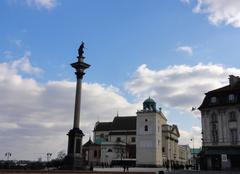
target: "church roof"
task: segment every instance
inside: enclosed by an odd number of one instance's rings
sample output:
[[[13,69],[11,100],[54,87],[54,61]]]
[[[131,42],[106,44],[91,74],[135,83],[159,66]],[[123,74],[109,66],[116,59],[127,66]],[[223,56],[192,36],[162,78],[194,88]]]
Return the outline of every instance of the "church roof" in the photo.
[[[111,130],[112,124],[112,122],[97,122],[95,125],[94,131],[107,131]]]
[[[115,117],[112,123],[112,130],[136,130],[136,116],[127,116],[123,117]]]
[[[101,131],[118,130],[136,130],[136,116],[118,116],[114,118],[112,122],[97,122],[95,126],[94,131]]]
[[[94,146],[98,146],[98,144],[94,143],[93,142],[90,137],[89,140],[82,146],[84,147],[88,147],[94,145]]]

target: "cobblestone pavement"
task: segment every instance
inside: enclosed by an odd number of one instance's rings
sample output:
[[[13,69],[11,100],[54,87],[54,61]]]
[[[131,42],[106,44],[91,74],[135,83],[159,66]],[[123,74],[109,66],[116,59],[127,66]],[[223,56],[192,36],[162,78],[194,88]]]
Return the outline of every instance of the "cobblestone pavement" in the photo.
[[[156,172],[154,173],[158,174],[162,173],[158,171],[163,171],[164,173],[165,174],[240,174],[240,171],[202,171],[186,170],[178,170],[169,172],[164,168],[129,168],[129,172]],[[123,168],[94,168],[94,171],[123,171]]]
[[[240,174],[240,171],[202,171],[184,170],[180,170],[168,172],[166,169],[162,168],[129,168],[129,171],[123,172],[123,168],[94,168],[94,170],[93,172],[87,171],[54,171],[54,170],[47,172],[49,171],[43,170],[39,171],[29,170],[25,171],[21,170],[5,170],[1,171],[0,169],[0,174],[49,174],[47,173],[52,174],[98,174],[100,173],[105,174],[103,173],[110,174],[119,174],[123,173],[128,174],[140,174],[138,173],[147,174],[191,174]]]
[[[179,170],[181,171],[170,172],[166,172],[166,174],[240,174],[240,171],[189,171]]]

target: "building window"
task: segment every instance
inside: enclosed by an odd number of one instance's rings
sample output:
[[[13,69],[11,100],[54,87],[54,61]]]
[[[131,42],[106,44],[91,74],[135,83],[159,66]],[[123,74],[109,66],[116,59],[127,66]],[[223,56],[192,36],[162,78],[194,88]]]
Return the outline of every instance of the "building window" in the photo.
[[[217,100],[217,98],[215,97],[211,97],[210,102],[213,104],[215,104]]]
[[[147,120],[149,119],[145,119],[145,122],[149,121]]]
[[[144,130],[147,131],[148,131],[148,127],[149,126],[145,125]]]
[[[100,137],[103,138],[104,138],[104,134],[100,134]]]
[[[121,142],[121,138],[119,137],[117,137],[116,142]]]
[[[108,152],[112,152],[112,149],[108,149]]]
[[[162,152],[165,152],[165,148],[163,146],[162,148]]]
[[[97,156],[97,150],[94,150],[94,158],[98,157]]]
[[[213,143],[217,143],[218,141],[218,136],[217,125],[213,123],[212,126],[212,141]]]
[[[217,116],[214,112],[211,116],[211,121],[213,122],[217,122]]]
[[[237,142],[237,129],[232,129],[230,130],[231,138],[231,142],[234,144],[238,143]]]
[[[234,112],[230,112],[229,115],[229,121],[236,121],[236,113]]]
[[[131,142],[135,142],[136,141],[135,137],[132,137],[131,140]]]
[[[230,94],[228,97],[228,99],[229,103],[233,103],[235,99],[235,98],[234,94]]]

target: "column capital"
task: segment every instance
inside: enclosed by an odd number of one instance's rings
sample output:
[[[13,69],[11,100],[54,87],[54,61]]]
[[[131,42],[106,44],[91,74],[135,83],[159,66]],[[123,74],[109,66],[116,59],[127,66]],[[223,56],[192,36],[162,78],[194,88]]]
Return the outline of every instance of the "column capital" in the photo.
[[[85,74],[86,73],[82,72],[76,71],[78,72],[75,72],[77,79],[83,79],[83,77]]]

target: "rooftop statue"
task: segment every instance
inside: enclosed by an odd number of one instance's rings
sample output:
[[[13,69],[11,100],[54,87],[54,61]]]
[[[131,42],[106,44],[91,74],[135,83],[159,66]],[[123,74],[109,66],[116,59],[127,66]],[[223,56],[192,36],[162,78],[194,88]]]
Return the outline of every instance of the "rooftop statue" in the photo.
[[[84,42],[82,41],[80,46],[78,50],[79,57],[82,57],[84,52],[84,47],[85,49],[84,44]]]

